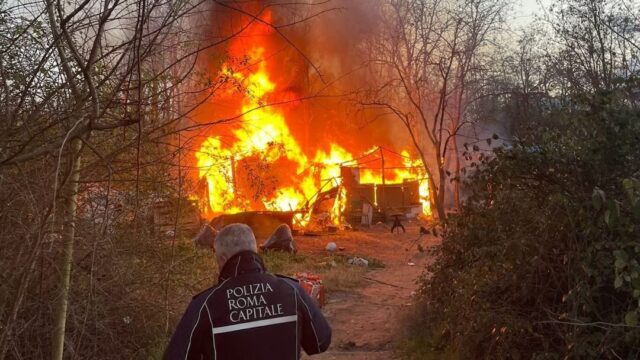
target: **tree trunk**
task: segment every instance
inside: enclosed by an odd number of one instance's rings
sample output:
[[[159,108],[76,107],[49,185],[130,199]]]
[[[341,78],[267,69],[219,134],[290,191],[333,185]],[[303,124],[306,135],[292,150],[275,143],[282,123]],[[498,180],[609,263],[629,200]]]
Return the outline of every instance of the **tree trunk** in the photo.
[[[452,138],[452,142],[454,161],[454,173],[455,179],[453,185],[454,185],[453,189],[454,203],[455,208],[459,213],[460,209],[460,193],[461,171],[461,167],[457,143],[457,136],[454,134]]]
[[[446,215],[444,201],[445,203],[446,183],[446,175],[444,167],[444,164],[440,164],[438,169],[439,173],[439,190],[437,194],[438,202],[438,214],[442,223],[446,220]]]
[[[429,184],[429,198],[431,203],[435,209],[437,216],[440,221],[444,221],[446,218],[446,214],[444,209],[444,205],[440,195],[442,191],[442,181],[441,183],[440,190],[437,186],[434,181],[433,176],[429,176],[428,180]]]
[[[77,199],[79,184],[81,157],[80,159],[81,139],[72,139],[70,146],[71,172],[67,183],[63,185],[62,195],[63,217],[62,236],[63,248],[62,271],[62,278],[59,295],[54,314],[55,318],[52,340],[52,360],[62,360],[64,351],[64,344],[71,274],[73,259],[73,251],[76,221]]]

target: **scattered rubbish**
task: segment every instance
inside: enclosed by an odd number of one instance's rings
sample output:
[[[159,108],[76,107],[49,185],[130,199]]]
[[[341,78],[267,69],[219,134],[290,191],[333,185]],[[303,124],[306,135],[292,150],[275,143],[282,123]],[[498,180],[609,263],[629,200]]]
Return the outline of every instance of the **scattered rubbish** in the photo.
[[[349,264],[359,266],[363,266],[367,267],[369,263],[368,260],[365,259],[360,257],[354,257],[348,260],[348,262]]]
[[[422,235],[426,235],[430,234],[430,231],[424,227],[422,226],[420,226],[420,234]]]
[[[372,269],[379,269],[384,268],[386,267],[384,263],[380,260],[375,258],[369,258],[368,261],[368,267]]]
[[[411,262],[408,262],[408,265],[411,266],[415,266],[415,263]]]
[[[317,275],[307,272],[300,272],[294,274],[294,278],[298,280],[301,286],[310,297],[315,300],[320,307],[324,306],[326,302],[325,291],[321,278]]]
[[[337,250],[337,246],[335,242],[330,242],[326,245],[325,249],[326,251],[331,252],[335,252]]]
[[[323,267],[337,267],[337,263],[333,260],[332,260],[328,262],[326,261],[318,263],[317,264],[318,266]]]

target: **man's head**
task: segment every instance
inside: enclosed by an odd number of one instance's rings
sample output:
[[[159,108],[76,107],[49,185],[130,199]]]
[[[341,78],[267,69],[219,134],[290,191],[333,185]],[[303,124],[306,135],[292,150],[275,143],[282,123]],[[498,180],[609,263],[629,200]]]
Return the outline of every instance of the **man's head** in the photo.
[[[244,251],[250,251],[257,252],[256,239],[250,227],[244,224],[235,223],[225,226],[217,235],[214,243],[214,247],[219,268],[221,269],[229,258],[238,253]]]

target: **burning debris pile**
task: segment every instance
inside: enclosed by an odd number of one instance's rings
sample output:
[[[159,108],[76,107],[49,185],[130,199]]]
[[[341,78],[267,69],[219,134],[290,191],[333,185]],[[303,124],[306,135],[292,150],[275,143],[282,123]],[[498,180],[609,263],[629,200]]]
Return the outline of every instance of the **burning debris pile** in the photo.
[[[215,70],[224,91],[227,106],[235,106],[234,112],[242,114],[238,121],[229,124],[221,133],[207,135],[195,154],[201,188],[197,195],[203,212],[208,216],[253,211],[294,212],[293,227],[324,226],[340,226],[353,221],[364,211],[382,213],[389,208],[418,208],[429,216],[428,182],[421,161],[412,159],[407,151],[397,152],[372,146],[367,139],[353,139],[345,144],[326,136],[320,136],[307,124],[289,115],[288,109],[301,105],[299,98],[303,96],[298,87],[278,82],[278,72],[287,69],[274,66],[271,54],[277,52],[271,40],[274,30],[260,22],[255,22],[246,29],[247,36],[240,37],[230,45],[228,61]],[[345,148],[366,149],[357,157]],[[267,23],[271,21],[269,12],[262,18]],[[301,129],[307,132],[304,140],[300,135]],[[373,215],[361,218],[370,222]]]

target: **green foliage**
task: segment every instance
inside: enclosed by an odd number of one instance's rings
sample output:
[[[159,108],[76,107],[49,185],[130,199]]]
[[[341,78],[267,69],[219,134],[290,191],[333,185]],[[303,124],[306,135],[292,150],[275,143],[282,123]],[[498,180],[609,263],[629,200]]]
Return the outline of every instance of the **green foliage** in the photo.
[[[640,356],[640,263],[640,114],[621,106],[602,104],[595,111],[554,114],[555,128],[540,128],[530,139],[519,142],[509,149],[496,149],[494,158],[486,159],[467,184],[472,193],[459,215],[451,217],[437,259],[422,278],[417,309],[404,350],[407,358],[427,358],[431,357],[513,359],[612,358],[632,359]]]

